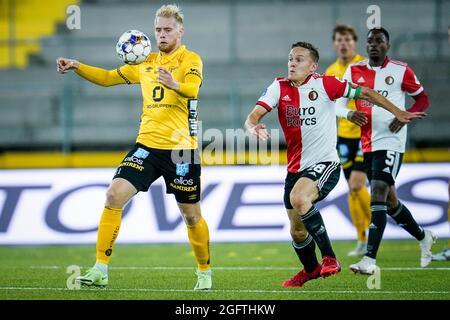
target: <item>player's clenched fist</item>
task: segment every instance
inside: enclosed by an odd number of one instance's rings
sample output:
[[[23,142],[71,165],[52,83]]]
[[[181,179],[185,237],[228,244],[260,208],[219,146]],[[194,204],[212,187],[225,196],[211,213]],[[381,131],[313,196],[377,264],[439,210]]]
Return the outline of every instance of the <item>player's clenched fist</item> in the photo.
[[[73,59],[69,59],[61,57],[56,60],[57,68],[57,70],[58,72],[63,74],[68,72],[69,70],[73,70],[78,68],[79,64],[79,61]]]

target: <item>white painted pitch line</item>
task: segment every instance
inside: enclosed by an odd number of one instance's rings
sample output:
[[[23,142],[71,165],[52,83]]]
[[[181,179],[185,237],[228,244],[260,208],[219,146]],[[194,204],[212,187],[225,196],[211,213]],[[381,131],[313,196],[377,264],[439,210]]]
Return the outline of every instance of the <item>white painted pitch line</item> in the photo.
[[[438,270],[445,271],[450,271],[450,267],[428,267],[424,268],[418,267],[388,267],[384,268],[379,268],[382,270],[398,271],[409,270],[417,270],[428,271],[426,270],[434,271]]]
[[[111,266],[110,269],[125,270],[194,270],[196,267],[187,267],[179,266],[181,267],[165,266]],[[298,270],[298,267],[213,267],[214,270],[219,270],[230,271],[237,270],[235,271],[244,270],[255,271],[262,270],[260,271],[269,270]],[[414,271],[450,271],[450,267],[430,267],[426,268],[414,267],[382,267],[381,270],[396,271],[405,271],[409,270]],[[67,267],[59,266],[30,266],[30,268],[35,269],[61,269]],[[86,267],[80,267],[83,268],[88,268]]]
[[[122,291],[131,292],[170,292],[174,293],[181,292],[185,292],[205,294],[210,293],[290,293],[288,294],[296,293],[300,294],[307,293],[309,294],[314,293],[325,293],[348,294],[450,294],[450,291],[407,291],[403,290],[395,291],[369,290],[364,291],[362,290],[229,290],[225,289],[221,290],[197,291],[185,289],[163,289],[141,288],[119,288],[97,289],[88,289],[70,290],[66,288],[50,287],[0,287],[0,290],[21,291],[31,291],[35,290],[48,291],[59,291],[76,292],[80,291],[87,292],[108,292],[115,291],[124,292]]]

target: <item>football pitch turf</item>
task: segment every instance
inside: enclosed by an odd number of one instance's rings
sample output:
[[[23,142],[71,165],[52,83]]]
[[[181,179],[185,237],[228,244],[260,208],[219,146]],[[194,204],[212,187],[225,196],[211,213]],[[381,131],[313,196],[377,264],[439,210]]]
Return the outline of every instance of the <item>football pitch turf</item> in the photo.
[[[95,245],[35,246],[0,246],[0,299],[145,299],[222,300],[235,299],[256,300],[277,299],[283,300],[298,299],[421,299],[450,299],[450,262],[434,262],[426,269],[419,268],[419,258],[420,252],[418,242],[411,240],[387,240],[382,243],[377,262],[381,269],[380,278],[381,289],[368,289],[366,276],[353,274],[347,267],[359,259],[349,258],[345,254],[354,247],[354,241],[334,241],[334,247],[343,267],[339,275],[307,282],[303,287],[286,289],[281,287],[281,283],[299,270],[299,263],[289,242],[279,243],[212,243],[211,252],[213,267],[213,290],[208,292],[197,292],[192,290],[196,281],[194,259],[188,244],[129,245],[117,244],[109,273],[109,286],[105,289],[88,288],[79,290],[68,290],[65,283],[71,274],[66,272],[69,265],[82,266],[82,272],[92,265],[95,254]],[[435,252],[442,250],[447,244],[445,239],[437,242],[433,248]]]

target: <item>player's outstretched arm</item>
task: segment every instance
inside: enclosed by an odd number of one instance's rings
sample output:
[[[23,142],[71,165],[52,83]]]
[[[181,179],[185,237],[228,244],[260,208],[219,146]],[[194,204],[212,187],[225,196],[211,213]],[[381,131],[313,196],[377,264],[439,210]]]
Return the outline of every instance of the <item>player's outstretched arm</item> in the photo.
[[[262,119],[268,112],[266,109],[258,105],[256,105],[252,111],[248,116],[245,122],[244,126],[247,131],[251,134],[262,140],[268,140],[270,136],[266,128],[266,125],[260,122]]]
[[[400,109],[393,104],[387,99],[383,96],[378,93],[374,90],[366,87],[361,87],[361,92],[359,98],[366,100],[381,107],[390,112],[402,123],[408,123],[414,119],[421,119],[427,115],[423,112],[412,112],[404,111]]]
[[[61,57],[56,60],[57,70],[59,73],[64,74],[72,70],[85,79],[98,85],[105,86],[110,86],[120,84],[125,84],[126,80],[122,78],[116,70],[108,70],[87,65],[83,64],[76,60]]]

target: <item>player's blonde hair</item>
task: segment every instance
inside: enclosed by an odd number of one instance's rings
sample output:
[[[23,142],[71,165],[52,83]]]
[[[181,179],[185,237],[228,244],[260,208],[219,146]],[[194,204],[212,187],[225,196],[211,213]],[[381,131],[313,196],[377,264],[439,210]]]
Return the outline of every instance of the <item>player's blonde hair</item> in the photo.
[[[183,26],[183,22],[184,16],[181,9],[178,5],[174,4],[170,4],[168,5],[164,5],[160,7],[157,11],[155,15],[155,24],[158,17],[163,17],[167,18],[174,17],[177,22]]]

